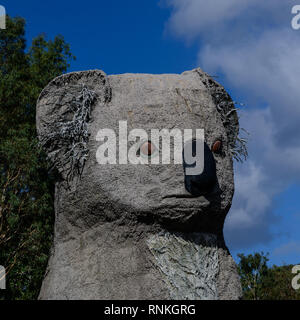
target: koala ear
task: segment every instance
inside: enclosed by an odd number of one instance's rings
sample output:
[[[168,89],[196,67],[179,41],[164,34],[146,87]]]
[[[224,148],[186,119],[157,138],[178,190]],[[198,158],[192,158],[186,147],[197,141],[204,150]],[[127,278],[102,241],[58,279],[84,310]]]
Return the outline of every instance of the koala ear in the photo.
[[[226,91],[223,86],[218,83],[211,77],[200,69],[194,69],[199,75],[202,82],[205,86],[210,94],[217,109],[221,117],[227,135],[229,147],[232,156],[238,161],[243,161],[243,157],[246,160],[248,153],[247,154],[246,140],[239,137],[239,119],[235,105],[229,94]]]
[[[76,176],[80,176],[89,152],[88,148],[89,134],[89,123],[91,119],[92,111],[94,105],[104,104],[109,102],[111,98],[111,89],[106,74],[100,70],[91,70],[93,71],[75,72],[57,77],[48,84],[41,93],[37,102],[36,120],[38,137],[42,146],[46,152],[51,163],[58,171],[64,180],[70,181]]]

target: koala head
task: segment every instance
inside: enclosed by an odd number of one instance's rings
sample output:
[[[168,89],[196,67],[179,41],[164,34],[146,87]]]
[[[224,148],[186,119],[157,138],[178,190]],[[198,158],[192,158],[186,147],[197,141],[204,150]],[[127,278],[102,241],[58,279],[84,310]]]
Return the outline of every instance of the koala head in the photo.
[[[53,165],[60,174],[56,195],[58,197],[56,210],[62,212],[77,225],[91,226],[102,221],[128,221],[132,223],[156,224],[168,229],[192,232],[197,231],[217,233],[222,232],[224,220],[231,205],[234,190],[233,171],[233,157],[236,151],[236,144],[239,128],[237,114],[233,102],[222,86],[217,83],[199,68],[179,74],[164,74],[160,75],[140,74],[107,75],[99,70],[70,73],[56,78],[42,91],[37,104],[37,126],[39,138]],[[203,168],[196,174],[190,174],[189,169],[194,166],[187,162],[184,149],[188,148],[193,152],[203,139]],[[202,132],[203,136],[184,140],[186,129]],[[153,129],[163,134],[158,140],[153,138]],[[175,145],[182,133],[182,147]],[[169,163],[163,163],[162,158],[171,156]],[[164,143],[162,136],[166,138]]]

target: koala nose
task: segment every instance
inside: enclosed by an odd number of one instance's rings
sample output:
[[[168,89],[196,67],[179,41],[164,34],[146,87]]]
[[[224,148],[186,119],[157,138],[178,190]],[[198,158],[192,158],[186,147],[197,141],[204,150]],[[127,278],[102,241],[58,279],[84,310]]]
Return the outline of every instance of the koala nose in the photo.
[[[195,196],[199,196],[204,195],[211,192],[215,185],[217,180],[216,173],[216,165],[215,160],[212,153],[210,149],[206,143],[204,143],[204,167],[202,173],[195,175],[188,175],[186,169],[195,167],[196,163],[191,165],[186,163],[183,149],[183,164],[185,179],[185,187],[188,192]],[[191,141],[193,145],[192,147],[195,151],[196,140]]]

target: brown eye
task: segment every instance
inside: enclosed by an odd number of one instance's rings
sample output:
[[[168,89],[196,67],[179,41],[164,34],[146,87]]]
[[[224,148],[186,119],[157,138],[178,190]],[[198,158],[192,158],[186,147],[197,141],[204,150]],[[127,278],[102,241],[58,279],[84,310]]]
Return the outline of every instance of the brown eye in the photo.
[[[220,152],[221,151],[222,143],[220,140],[218,140],[214,142],[211,148],[212,151],[216,153]]]
[[[155,146],[150,142],[152,141],[147,141],[143,143],[140,147],[140,151],[143,155],[150,156],[154,153],[155,149]]]

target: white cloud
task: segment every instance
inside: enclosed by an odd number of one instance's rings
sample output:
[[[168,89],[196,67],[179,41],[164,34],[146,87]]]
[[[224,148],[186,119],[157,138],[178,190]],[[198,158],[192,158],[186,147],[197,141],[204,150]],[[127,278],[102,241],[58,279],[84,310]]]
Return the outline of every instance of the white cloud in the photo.
[[[178,35],[190,39],[195,37],[205,30],[210,27],[214,28],[216,24],[219,25],[240,14],[246,4],[239,0],[231,0],[227,1],[221,0],[213,1],[175,0],[173,1],[168,1],[168,4],[172,6],[174,10],[169,22],[171,29]]]
[[[228,40],[233,38],[231,36],[233,32],[241,37],[244,33],[249,34],[257,29],[257,25],[279,25],[286,20],[286,14],[291,12],[289,4],[293,4],[293,0],[263,0],[212,0],[208,1],[204,0],[165,0],[161,1],[172,8],[172,14],[168,22],[167,28],[172,32],[178,36],[190,40],[199,36],[207,38],[212,42],[220,39],[225,36]],[[212,32],[214,37],[211,37]]]
[[[264,32],[253,39],[248,39],[248,42],[241,45],[240,43],[213,45],[205,45],[199,53],[199,63],[204,66],[206,70],[213,73],[220,71],[225,75],[229,83],[234,87],[243,91],[245,96],[258,99],[269,104],[271,108],[273,120],[279,135],[281,130],[286,131],[288,125],[296,125],[300,116],[300,108],[298,108],[298,102],[300,98],[299,82],[300,74],[300,66],[299,62],[300,50],[299,42],[300,35],[291,29],[279,29]],[[293,120],[292,114],[297,117]]]
[[[167,30],[187,41],[199,41],[198,65],[211,74],[221,73],[226,80],[226,85],[241,95],[248,106],[241,120],[241,126],[246,128],[251,134],[249,145],[250,160],[244,164],[236,166],[236,192],[232,208],[225,225],[228,239],[237,248],[242,241],[244,245],[270,240],[269,226],[277,219],[272,212],[274,197],[286,189],[289,184],[300,180],[300,92],[299,88],[300,70],[300,33],[291,28],[291,9],[294,4],[293,0],[209,0],[169,0],[165,2],[172,8],[172,13],[167,25]],[[254,108],[258,105],[265,105],[264,109]]]
[[[291,242],[284,244],[274,250],[273,253],[275,256],[279,256],[284,258],[290,254],[296,254],[300,255],[300,244],[299,242],[291,241]],[[300,259],[299,260],[300,262]]]
[[[271,204],[269,195],[264,188],[264,184],[266,177],[263,172],[262,168],[255,165],[253,161],[249,161],[247,168],[249,170],[242,172],[237,172],[235,181],[236,193],[236,198],[240,201],[236,202],[234,206],[231,211],[231,218],[229,228],[233,229],[238,228],[252,227],[252,226],[257,224],[261,220],[262,214],[265,211],[269,208]]]

